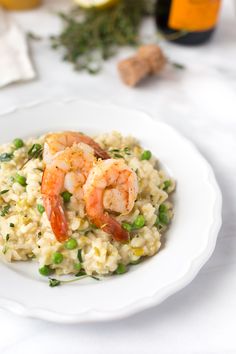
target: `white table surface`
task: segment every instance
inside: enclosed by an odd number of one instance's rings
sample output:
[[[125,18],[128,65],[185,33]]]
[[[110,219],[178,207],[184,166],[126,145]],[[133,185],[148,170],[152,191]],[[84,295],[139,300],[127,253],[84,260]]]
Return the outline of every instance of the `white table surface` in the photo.
[[[213,40],[207,45],[196,48],[186,48],[166,43],[161,44],[170,58],[186,65],[186,71],[167,71],[159,80],[151,80],[137,89],[129,89],[120,82],[117,75],[115,65],[117,58],[110,61],[104,68],[104,72],[97,76],[89,76],[85,74],[76,74],[68,64],[60,61],[58,52],[51,51],[47,40],[31,43],[31,49],[38,74],[38,79],[30,83],[12,85],[0,91],[0,114],[22,105],[34,104],[42,100],[60,99],[70,97],[80,97],[100,101],[109,101],[150,112],[155,117],[177,128],[180,132],[193,141],[213,166],[223,194],[223,224],[214,254],[190,285],[158,306],[124,320],[106,323],[79,325],[61,325],[35,320],[21,318],[0,309],[0,354],[36,353],[60,353],[120,353],[162,353],[175,354],[236,353],[236,178],[236,22],[233,1],[225,0],[219,25]],[[48,0],[43,8],[36,11],[13,14],[22,27],[45,37],[58,31],[60,23],[51,12],[58,4],[63,7],[67,1]],[[118,57],[123,57],[128,51],[122,51]]]

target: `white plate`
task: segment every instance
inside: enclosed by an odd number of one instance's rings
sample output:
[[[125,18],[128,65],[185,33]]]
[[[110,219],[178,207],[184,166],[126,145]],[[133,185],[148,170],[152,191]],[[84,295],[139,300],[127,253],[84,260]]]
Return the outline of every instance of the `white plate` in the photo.
[[[142,264],[135,266],[127,273],[121,276],[112,277],[104,281],[86,280],[65,286],[50,288],[46,279],[38,275],[37,266],[28,262],[11,264],[0,263],[1,284],[0,291],[0,307],[25,316],[34,317],[52,321],[68,323],[110,320],[124,317],[159,303],[185,286],[194,278],[200,269],[212,254],[221,222],[221,194],[216,182],[212,169],[192,144],[167,125],[152,119],[144,113],[108,105],[100,105],[83,101],[45,103],[34,107],[17,110],[10,114],[0,117],[1,123],[0,143],[11,141],[14,137],[23,137],[36,136],[48,131],[65,130],[73,129],[92,134],[117,130],[125,134],[131,134],[139,139],[144,147],[151,150],[164,164],[168,171],[177,180],[177,188],[174,198],[175,217],[166,236],[167,240],[165,246],[159,253]]]

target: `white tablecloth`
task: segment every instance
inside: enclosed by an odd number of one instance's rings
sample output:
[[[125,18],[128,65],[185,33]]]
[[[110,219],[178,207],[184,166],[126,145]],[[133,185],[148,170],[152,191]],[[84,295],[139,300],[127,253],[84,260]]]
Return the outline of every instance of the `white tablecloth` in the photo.
[[[83,97],[87,99],[102,101],[109,101],[144,110],[175,127],[183,134],[194,142],[213,166],[223,194],[223,224],[214,254],[191,284],[159,306],[118,322],[80,325],[59,325],[31,319],[24,319],[0,310],[0,354],[35,353],[95,353],[108,354],[132,353],[139,354],[150,353],[187,354],[200,353],[236,353],[236,185],[236,22],[233,1],[225,0],[219,26],[213,39],[209,44],[196,48],[187,48],[163,42],[163,47],[170,58],[186,65],[186,71],[165,72],[159,80],[151,80],[137,89],[129,89],[120,82],[117,75],[115,65],[117,58],[110,61],[104,68],[104,72],[97,76],[89,76],[85,73],[78,74],[74,72],[70,65],[61,61],[58,53],[50,50],[48,39],[31,43],[31,49],[38,74],[38,79],[29,83],[10,86],[0,91],[0,113],[9,111],[18,106],[32,104],[40,101],[70,97]],[[67,1],[48,1],[42,9],[36,11],[14,14],[18,22],[25,28],[43,36],[57,32],[60,24],[52,12],[58,4],[63,7]],[[129,51],[122,51],[118,57],[124,56]]]

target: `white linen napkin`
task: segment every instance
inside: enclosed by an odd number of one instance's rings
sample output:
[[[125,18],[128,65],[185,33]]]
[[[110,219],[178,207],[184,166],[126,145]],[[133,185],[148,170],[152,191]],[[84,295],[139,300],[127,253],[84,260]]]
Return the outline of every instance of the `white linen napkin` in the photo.
[[[0,88],[9,84],[15,82],[33,79],[36,75],[29,56],[27,43],[26,38],[23,32],[9,15],[4,11],[0,7]]]

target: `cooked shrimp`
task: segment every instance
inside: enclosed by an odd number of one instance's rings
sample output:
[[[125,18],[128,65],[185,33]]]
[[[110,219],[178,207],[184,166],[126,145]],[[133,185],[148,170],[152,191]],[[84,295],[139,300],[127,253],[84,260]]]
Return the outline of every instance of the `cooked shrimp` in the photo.
[[[53,231],[58,241],[63,242],[67,237],[68,228],[65,213],[63,209],[62,199],[60,195],[63,190],[67,190],[79,199],[83,198],[83,186],[89,172],[92,167],[95,160],[93,149],[85,143],[79,143],[79,144],[68,147],[63,150],[58,152],[54,157],[51,162],[47,164],[43,175],[41,191],[43,196],[44,206]]]
[[[124,230],[117,220],[112,217],[108,212],[109,211],[122,214],[128,214],[133,208],[136,197],[137,197],[138,189],[137,177],[134,171],[127,166],[123,160],[107,159],[109,160],[100,161],[91,169],[86,182],[83,188],[87,214],[90,219],[95,225],[113,236],[114,239],[118,241],[127,241],[129,236],[127,231]]]
[[[66,147],[70,147],[81,142],[88,145],[93,148],[95,156],[99,158],[106,159],[110,158],[107,152],[102,149],[93,139],[81,133],[77,132],[65,131],[66,132],[47,134],[44,146],[44,161],[47,163],[51,162],[55,154],[59,152],[64,150]]]

